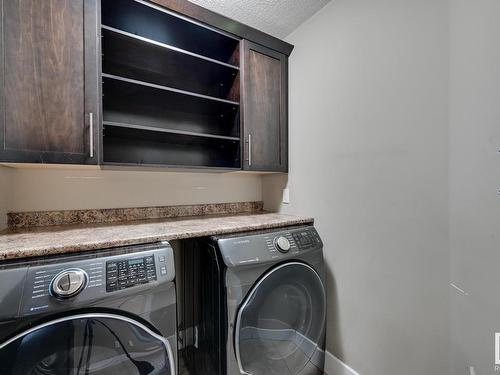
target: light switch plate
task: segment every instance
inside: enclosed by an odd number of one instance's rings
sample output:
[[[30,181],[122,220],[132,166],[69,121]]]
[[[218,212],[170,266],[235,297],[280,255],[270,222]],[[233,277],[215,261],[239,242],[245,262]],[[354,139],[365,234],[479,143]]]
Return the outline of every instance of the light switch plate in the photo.
[[[285,188],[284,190],[283,188],[282,202],[285,204],[289,204],[290,202],[290,193],[289,188]]]

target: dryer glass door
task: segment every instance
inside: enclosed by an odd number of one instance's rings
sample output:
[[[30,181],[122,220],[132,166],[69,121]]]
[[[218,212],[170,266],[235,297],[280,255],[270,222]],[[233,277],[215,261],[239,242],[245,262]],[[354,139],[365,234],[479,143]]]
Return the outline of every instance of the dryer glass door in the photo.
[[[290,262],[272,269],[259,280],[250,291],[238,311],[235,333],[235,349],[239,367],[242,374],[262,375],[275,374],[319,374],[321,365],[317,359],[322,357],[320,350],[323,346],[326,309],[326,299],[324,286],[317,272],[308,265],[297,262]]]
[[[0,345],[0,375],[117,375],[144,375],[149,374],[174,375],[173,355],[168,341],[137,321],[123,316],[111,314],[82,314],[59,319],[39,325],[20,334]]]

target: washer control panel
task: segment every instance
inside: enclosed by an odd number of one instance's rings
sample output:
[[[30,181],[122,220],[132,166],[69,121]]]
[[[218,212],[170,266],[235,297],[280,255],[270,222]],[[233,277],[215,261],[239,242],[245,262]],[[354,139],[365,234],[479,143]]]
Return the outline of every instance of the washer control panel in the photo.
[[[76,296],[84,291],[88,292],[101,289],[104,281],[104,261],[97,259],[93,259],[90,261],[86,261],[55,263],[50,262],[45,265],[39,265],[31,266],[28,272],[27,279],[27,286],[31,286],[30,306],[31,312],[46,308],[47,304],[43,303],[50,299],[69,300]],[[23,297],[27,301],[27,294]]]
[[[48,311],[86,306],[93,301],[106,298],[111,294],[142,293],[140,287],[150,283],[152,288],[161,283],[174,281],[175,275],[175,269],[172,249],[167,241],[161,243],[141,245],[110,249],[59,257],[51,257],[37,261],[31,261],[28,267],[19,268],[25,272],[23,292],[20,310],[20,314],[34,314]]]
[[[106,291],[111,292],[116,291],[142,284],[146,284],[157,280],[156,268],[154,254],[146,257],[137,257],[125,259],[106,261]]]

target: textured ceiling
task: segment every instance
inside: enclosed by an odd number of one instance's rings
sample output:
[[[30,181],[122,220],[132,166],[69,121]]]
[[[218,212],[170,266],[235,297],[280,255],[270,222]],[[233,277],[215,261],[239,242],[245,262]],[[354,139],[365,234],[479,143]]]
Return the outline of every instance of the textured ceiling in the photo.
[[[283,38],[288,35],[330,1],[331,0],[189,0],[192,2],[216,12],[270,34],[279,38]]]

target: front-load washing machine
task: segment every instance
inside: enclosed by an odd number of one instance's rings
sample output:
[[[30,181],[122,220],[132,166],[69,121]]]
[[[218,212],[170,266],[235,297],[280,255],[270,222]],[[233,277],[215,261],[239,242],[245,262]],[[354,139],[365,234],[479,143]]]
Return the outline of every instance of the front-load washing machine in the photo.
[[[25,261],[5,262],[0,263],[0,374],[9,375],[176,375],[176,303],[173,254],[170,245],[165,243],[126,247]]]
[[[192,273],[196,275],[195,289],[189,294],[194,300],[191,316],[195,317],[189,325],[194,336],[190,341],[195,344],[186,351],[186,362],[193,373],[201,374],[302,375],[323,374],[324,358],[326,308],[325,274],[321,240],[313,225],[266,231],[216,237],[203,241],[196,241],[193,247],[193,256],[198,259],[199,270]]]

